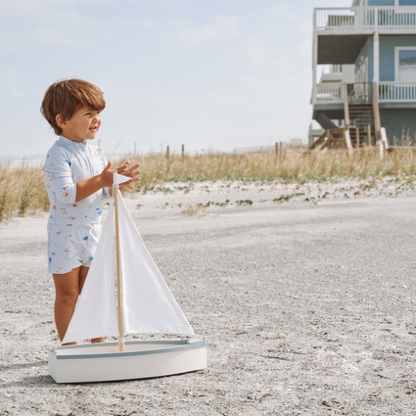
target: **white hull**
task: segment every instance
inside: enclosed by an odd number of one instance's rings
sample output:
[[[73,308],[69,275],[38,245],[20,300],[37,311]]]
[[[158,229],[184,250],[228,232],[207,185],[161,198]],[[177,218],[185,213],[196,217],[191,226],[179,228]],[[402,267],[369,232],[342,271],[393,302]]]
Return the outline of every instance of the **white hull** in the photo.
[[[203,369],[207,367],[207,340],[193,339],[184,339],[180,340],[140,341],[129,341],[125,343],[127,352],[118,352],[118,342],[109,342],[97,344],[71,345],[73,346],[50,347],[48,352],[49,372],[52,378],[58,383],[73,383],[96,382],[136,379],[158,377],[189,372]]]

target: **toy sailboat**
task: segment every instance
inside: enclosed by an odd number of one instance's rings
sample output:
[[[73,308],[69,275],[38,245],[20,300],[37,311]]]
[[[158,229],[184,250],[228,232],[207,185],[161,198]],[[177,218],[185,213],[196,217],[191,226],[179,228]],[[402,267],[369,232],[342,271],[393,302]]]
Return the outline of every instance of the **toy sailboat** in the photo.
[[[124,336],[129,334],[152,333],[194,335],[192,328],[174,298],[142,240],[117,185],[131,179],[114,173],[113,195],[114,199],[104,225],[98,246],[86,280],[67,331],[62,343],[81,342],[87,339],[102,337],[118,337],[118,342],[110,342],[49,347],[48,353],[49,371],[52,378],[58,383],[71,383],[94,382],[135,379],[157,377],[194,371],[207,368],[207,340],[186,338],[167,340],[139,340],[125,341]],[[115,223],[116,257],[114,262],[114,225]]]

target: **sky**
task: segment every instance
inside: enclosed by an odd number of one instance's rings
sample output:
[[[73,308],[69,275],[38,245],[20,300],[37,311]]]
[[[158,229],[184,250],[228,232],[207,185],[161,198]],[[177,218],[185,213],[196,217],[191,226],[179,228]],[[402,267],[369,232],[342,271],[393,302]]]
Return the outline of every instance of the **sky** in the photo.
[[[288,141],[292,138],[302,138],[305,143],[312,113],[310,98],[312,86],[312,67],[311,60],[313,7],[349,7],[351,0],[293,0],[289,1],[255,0],[0,0],[0,155],[44,155],[57,138],[39,111],[44,92],[55,81],[64,78],[83,78],[103,89],[107,105],[102,114],[102,124],[94,144],[99,140],[107,154],[131,152],[135,145],[138,152],[159,151],[169,145],[172,151],[178,151],[183,143],[187,151],[229,151],[240,148],[271,145],[277,141]]]

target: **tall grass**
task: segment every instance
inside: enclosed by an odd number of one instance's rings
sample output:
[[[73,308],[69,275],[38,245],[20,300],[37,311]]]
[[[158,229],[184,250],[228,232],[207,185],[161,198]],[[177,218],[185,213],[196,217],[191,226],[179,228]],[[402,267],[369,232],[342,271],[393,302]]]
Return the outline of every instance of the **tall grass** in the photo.
[[[146,155],[115,161],[115,167],[127,159],[141,164],[141,182],[136,185],[135,191],[144,190],[156,184],[169,181],[238,180],[282,181],[289,182],[306,182],[312,180],[334,180],[334,178],[350,178],[365,179],[369,177],[382,177],[388,175],[413,175],[416,171],[416,149],[397,148],[392,152],[386,154],[384,160],[380,160],[376,149],[368,149],[355,152],[351,157],[344,152],[336,153],[300,153],[288,149],[278,159],[273,152],[237,154],[212,154],[180,157],[171,154],[169,162],[163,155]],[[28,212],[45,211],[49,210],[49,203],[44,182],[44,175],[41,167],[20,166],[12,167],[7,164],[0,164],[0,222],[16,215],[23,215]]]
[[[169,163],[162,155],[145,156],[137,158],[131,158],[132,163],[140,163],[142,172],[140,187],[149,186],[166,181],[239,180],[251,180],[274,181],[279,180],[287,182],[318,180],[327,180],[334,177],[353,177],[364,179],[370,176],[380,176],[404,174],[412,174],[416,172],[416,149],[396,149],[392,152],[386,154],[384,160],[379,160],[378,149],[374,148],[357,151],[351,156],[344,152],[334,153],[300,153],[289,150],[285,151],[283,157],[276,158],[274,152],[238,154],[214,154],[194,156],[171,156]]]
[[[40,167],[36,167],[23,165],[19,167],[11,167],[7,164],[0,164],[0,221],[4,221],[14,215],[22,216],[28,211],[34,213],[39,210],[46,211],[49,209],[49,200],[46,191],[43,171]]]

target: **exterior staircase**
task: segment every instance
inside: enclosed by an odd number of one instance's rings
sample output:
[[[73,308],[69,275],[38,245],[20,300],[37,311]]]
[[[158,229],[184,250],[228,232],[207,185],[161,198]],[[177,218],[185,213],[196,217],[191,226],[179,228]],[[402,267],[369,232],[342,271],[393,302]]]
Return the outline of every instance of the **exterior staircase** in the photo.
[[[381,137],[380,115],[376,89],[377,87],[375,83],[356,83],[354,84],[343,84],[344,110],[344,129],[337,128],[326,115],[321,115],[319,121],[326,130],[324,134],[320,137],[310,146],[310,150],[314,149],[321,145],[321,149],[326,147],[330,149],[348,149],[351,153],[353,148],[375,145]]]
[[[367,145],[375,145],[375,128],[374,121],[373,108],[372,104],[349,104],[350,130],[351,145],[355,147]]]

